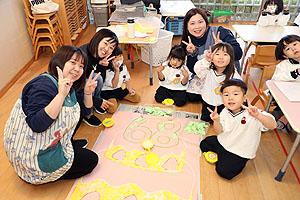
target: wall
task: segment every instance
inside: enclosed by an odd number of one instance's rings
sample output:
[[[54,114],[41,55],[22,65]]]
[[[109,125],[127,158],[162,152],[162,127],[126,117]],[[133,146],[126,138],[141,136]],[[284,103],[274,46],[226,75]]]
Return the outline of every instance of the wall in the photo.
[[[25,20],[25,16],[23,2],[22,0],[0,0],[0,20],[1,18],[0,27],[0,64],[0,90],[4,88],[4,87],[30,60],[34,56],[33,52],[33,48],[30,37],[27,30],[27,25]]]

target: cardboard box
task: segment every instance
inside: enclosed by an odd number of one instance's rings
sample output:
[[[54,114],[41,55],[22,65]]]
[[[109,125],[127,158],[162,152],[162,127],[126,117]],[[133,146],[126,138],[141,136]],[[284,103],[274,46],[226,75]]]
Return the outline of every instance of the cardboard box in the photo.
[[[213,10],[212,13],[213,19],[213,23],[227,23],[229,22],[231,17],[233,14],[234,13],[228,10]]]

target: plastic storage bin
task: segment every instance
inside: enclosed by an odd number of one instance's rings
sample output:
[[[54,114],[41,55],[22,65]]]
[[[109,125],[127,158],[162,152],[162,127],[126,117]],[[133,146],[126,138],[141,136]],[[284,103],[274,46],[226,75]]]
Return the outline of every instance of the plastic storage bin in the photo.
[[[231,17],[233,14],[234,13],[228,10],[213,10],[212,13],[213,19],[213,23],[227,23],[229,22]]]
[[[166,61],[170,51],[173,37],[174,33],[169,31],[160,29],[159,31],[158,40],[156,44],[152,45],[152,50],[153,66],[160,66],[162,62]],[[148,64],[150,64],[149,60],[149,47],[145,45],[146,46],[142,46],[141,51],[141,53],[142,61]]]
[[[184,17],[169,17],[166,22],[166,30],[171,31],[173,32],[175,36],[182,35],[183,29],[183,25]]]
[[[91,7],[92,6],[94,17],[96,25],[97,26],[107,26],[108,24],[108,5],[106,4],[98,4],[100,5],[95,4],[93,5],[92,3]]]

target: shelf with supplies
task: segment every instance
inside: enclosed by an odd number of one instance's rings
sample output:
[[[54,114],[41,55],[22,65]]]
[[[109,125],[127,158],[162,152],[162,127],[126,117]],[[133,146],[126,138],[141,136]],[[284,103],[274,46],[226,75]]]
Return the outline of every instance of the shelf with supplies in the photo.
[[[59,9],[58,13],[62,23],[64,38],[64,44],[67,45],[75,45],[80,37],[83,33],[88,22],[86,6],[86,0],[54,0],[52,1],[59,4]]]

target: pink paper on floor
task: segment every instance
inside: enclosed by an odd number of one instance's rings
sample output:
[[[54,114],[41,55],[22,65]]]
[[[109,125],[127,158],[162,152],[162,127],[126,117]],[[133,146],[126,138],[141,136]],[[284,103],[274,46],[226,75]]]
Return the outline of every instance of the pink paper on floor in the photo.
[[[193,133],[188,133],[184,130],[191,119],[180,119],[176,118],[172,120],[165,117],[141,116],[141,114],[121,111],[119,111],[113,115],[114,123],[113,127],[104,130],[93,150],[98,153],[100,160],[97,166],[92,173],[81,178],[76,181],[69,194],[67,199],[81,199],[85,200],[94,199],[103,199],[107,200],[120,199],[128,200],[139,199],[197,199],[200,183],[199,148],[200,136]],[[151,139],[154,143],[154,147],[150,150],[159,159],[157,164],[150,165],[145,161],[145,157],[150,153],[142,147],[142,142],[146,139]]]

